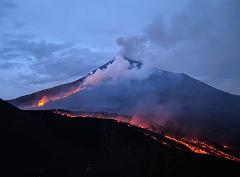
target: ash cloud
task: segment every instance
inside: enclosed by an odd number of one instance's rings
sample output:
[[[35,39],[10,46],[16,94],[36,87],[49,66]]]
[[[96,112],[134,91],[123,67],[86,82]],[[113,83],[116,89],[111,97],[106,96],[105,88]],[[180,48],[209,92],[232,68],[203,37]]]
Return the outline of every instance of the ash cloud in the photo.
[[[120,53],[124,56],[136,59],[142,60],[143,62],[153,66],[158,66],[166,70],[188,74],[205,82],[216,87],[232,93],[239,94],[240,82],[240,71],[238,67],[240,64],[239,56],[240,56],[240,21],[240,2],[237,0],[233,0],[205,1],[190,1],[182,13],[177,14],[170,19],[172,20],[166,20],[161,14],[151,21],[143,30],[143,34],[138,36],[131,36],[117,38],[117,43],[120,48]]]

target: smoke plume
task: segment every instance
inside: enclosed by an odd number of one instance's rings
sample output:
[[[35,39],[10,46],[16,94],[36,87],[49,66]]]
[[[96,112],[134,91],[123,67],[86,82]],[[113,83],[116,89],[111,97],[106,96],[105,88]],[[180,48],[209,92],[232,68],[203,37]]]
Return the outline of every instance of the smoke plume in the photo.
[[[240,25],[239,21],[240,15],[240,1],[236,0],[232,0],[208,1],[204,0],[202,1],[190,1],[183,11],[173,16],[170,20],[161,15],[156,17],[142,30],[144,34],[137,36],[133,36],[121,37],[117,39],[117,44],[119,45],[120,49],[119,53],[126,57],[131,57],[153,66],[157,66],[165,70],[176,72],[185,73],[201,80],[220,89],[234,93],[240,94],[239,90],[240,86],[240,70],[236,67],[240,65],[239,54],[240,56],[240,32]]]

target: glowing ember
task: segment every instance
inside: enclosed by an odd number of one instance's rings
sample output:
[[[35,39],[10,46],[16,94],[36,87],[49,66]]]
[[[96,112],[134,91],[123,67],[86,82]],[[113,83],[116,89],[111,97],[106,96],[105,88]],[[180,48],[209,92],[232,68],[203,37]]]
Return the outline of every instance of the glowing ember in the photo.
[[[224,148],[227,149],[232,149],[227,145],[223,145]]]

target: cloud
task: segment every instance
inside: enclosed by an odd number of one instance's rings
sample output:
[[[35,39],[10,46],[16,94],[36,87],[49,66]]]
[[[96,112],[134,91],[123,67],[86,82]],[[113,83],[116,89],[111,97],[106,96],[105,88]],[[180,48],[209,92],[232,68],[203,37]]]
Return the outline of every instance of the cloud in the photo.
[[[42,60],[46,58],[52,57],[54,54],[54,53],[69,47],[71,47],[71,44],[61,43],[55,43],[49,42],[45,40],[36,41],[33,39],[15,39],[8,41],[4,44],[9,47],[11,52],[19,52],[24,53],[30,55],[35,58],[39,60]]]
[[[236,88],[239,90],[240,77],[239,79],[240,72],[239,68],[240,64],[239,55],[240,57],[240,10],[240,1],[236,0],[231,0],[209,1],[206,0],[202,1],[190,1],[182,12],[174,15],[169,21],[162,15],[158,16],[142,30],[143,34],[138,36],[122,37],[117,39],[117,43],[120,47],[120,52],[125,56],[138,58],[153,66],[158,66],[164,69],[176,72],[183,72],[197,78],[199,78],[208,83],[216,87],[233,93],[240,94],[240,92],[235,92]],[[137,39],[145,39],[143,40],[135,40]]]
[[[10,10],[18,7],[17,6],[17,5],[10,0],[0,0],[0,20],[7,16]]]
[[[18,13],[19,7],[17,3],[12,0],[0,0],[0,20],[1,24],[0,33],[1,34],[13,33],[14,31],[18,34],[19,34],[19,30],[23,28],[25,25],[25,23]]]
[[[5,69],[13,69],[16,67],[22,67],[21,71],[16,73],[17,75],[17,80],[22,83],[29,84],[44,84],[53,82],[58,81],[63,81],[70,80],[75,77],[80,77],[95,68],[99,66],[101,62],[107,59],[108,54],[101,52],[94,51],[88,48],[84,48],[72,43],[65,43],[53,42],[46,40],[42,40],[36,39],[31,36],[13,36],[5,36],[4,40],[0,44],[0,68]],[[17,65],[17,63],[21,63],[21,65]]]
[[[6,62],[4,63],[0,63],[0,69],[8,70],[11,69],[18,68],[22,67],[22,64],[14,62]]]

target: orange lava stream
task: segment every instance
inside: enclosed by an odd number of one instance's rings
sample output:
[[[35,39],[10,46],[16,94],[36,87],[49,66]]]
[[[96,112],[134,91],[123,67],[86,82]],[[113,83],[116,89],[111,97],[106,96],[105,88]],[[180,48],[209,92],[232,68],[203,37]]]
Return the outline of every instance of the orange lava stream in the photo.
[[[174,137],[169,135],[165,135],[165,139],[166,138],[173,141],[183,145],[192,151],[192,152],[200,154],[207,154],[217,156],[223,158],[224,158],[235,161],[240,162],[240,158],[235,157],[220,150],[219,150],[213,146],[204,142],[196,140],[189,140],[185,138],[178,139]],[[113,119],[120,123],[128,123],[128,126],[136,126],[140,128],[147,129],[146,125],[143,124],[145,123],[140,123],[140,122],[133,119],[134,120],[127,120],[123,117],[119,116],[114,117],[112,116],[105,116],[104,114],[98,113],[88,113],[74,114],[63,112],[56,110],[54,113],[72,118],[77,118],[75,117],[83,118],[88,117],[104,119]],[[144,133],[145,135],[150,137],[155,140],[159,140],[159,139],[146,133]],[[164,144],[166,144],[166,142],[161,142]],[[222,147],[226,148],[225,145]],[[148,130],[151,131],[153,130]]]
[[[41,98],[39,101],[37,101],[36,105],[32,106],[35,107],[41,107],[43,106],[50,101],[58,100],[64,98],[65,98],[78,92],[83,89],[85,88],[75,87],[77,88],[74,88],[67,92],[63,93],[60,94],[56,96],[46,95],[42,97]]]
[[[213,146],[204,142],[196,140],[188,140],[185,138],[184,138],[181,140],[175,138],[167,135],[165,137],[179,143],[184,145],[190,149],[192,151],[196,153],[205,154],[209,154],[220,157],[235,161],[240,162],[240,158],[235,157],[224,152],[220,150],[219,150]]]
[[[179,143],[187,147],[192,151],[196,153],[203,154],[209,154],[209,153],[202,149],[201,149],[189,144],[189,143],[186,142],[175,138],[167,135],[164,136],[169,139]]]
[[[49,100],[47,96],[44,96],[38,101],[37,106],[40,107],[44,106]]]
[[[90,113],[86,112],[77,114],[78,113],[74,114],[69,113],[56,110],[55,112],[54,110],[54,113],[64,116],[66,116],[70,118],[92,118],[107,119],[112,119],[117,121],[118,122],[123,122],[127,123],[127,121],[123,121],[126,119],[126,116],[114,115],[114,116],[110,114],[109,116],[108,116],[103,113]]]

